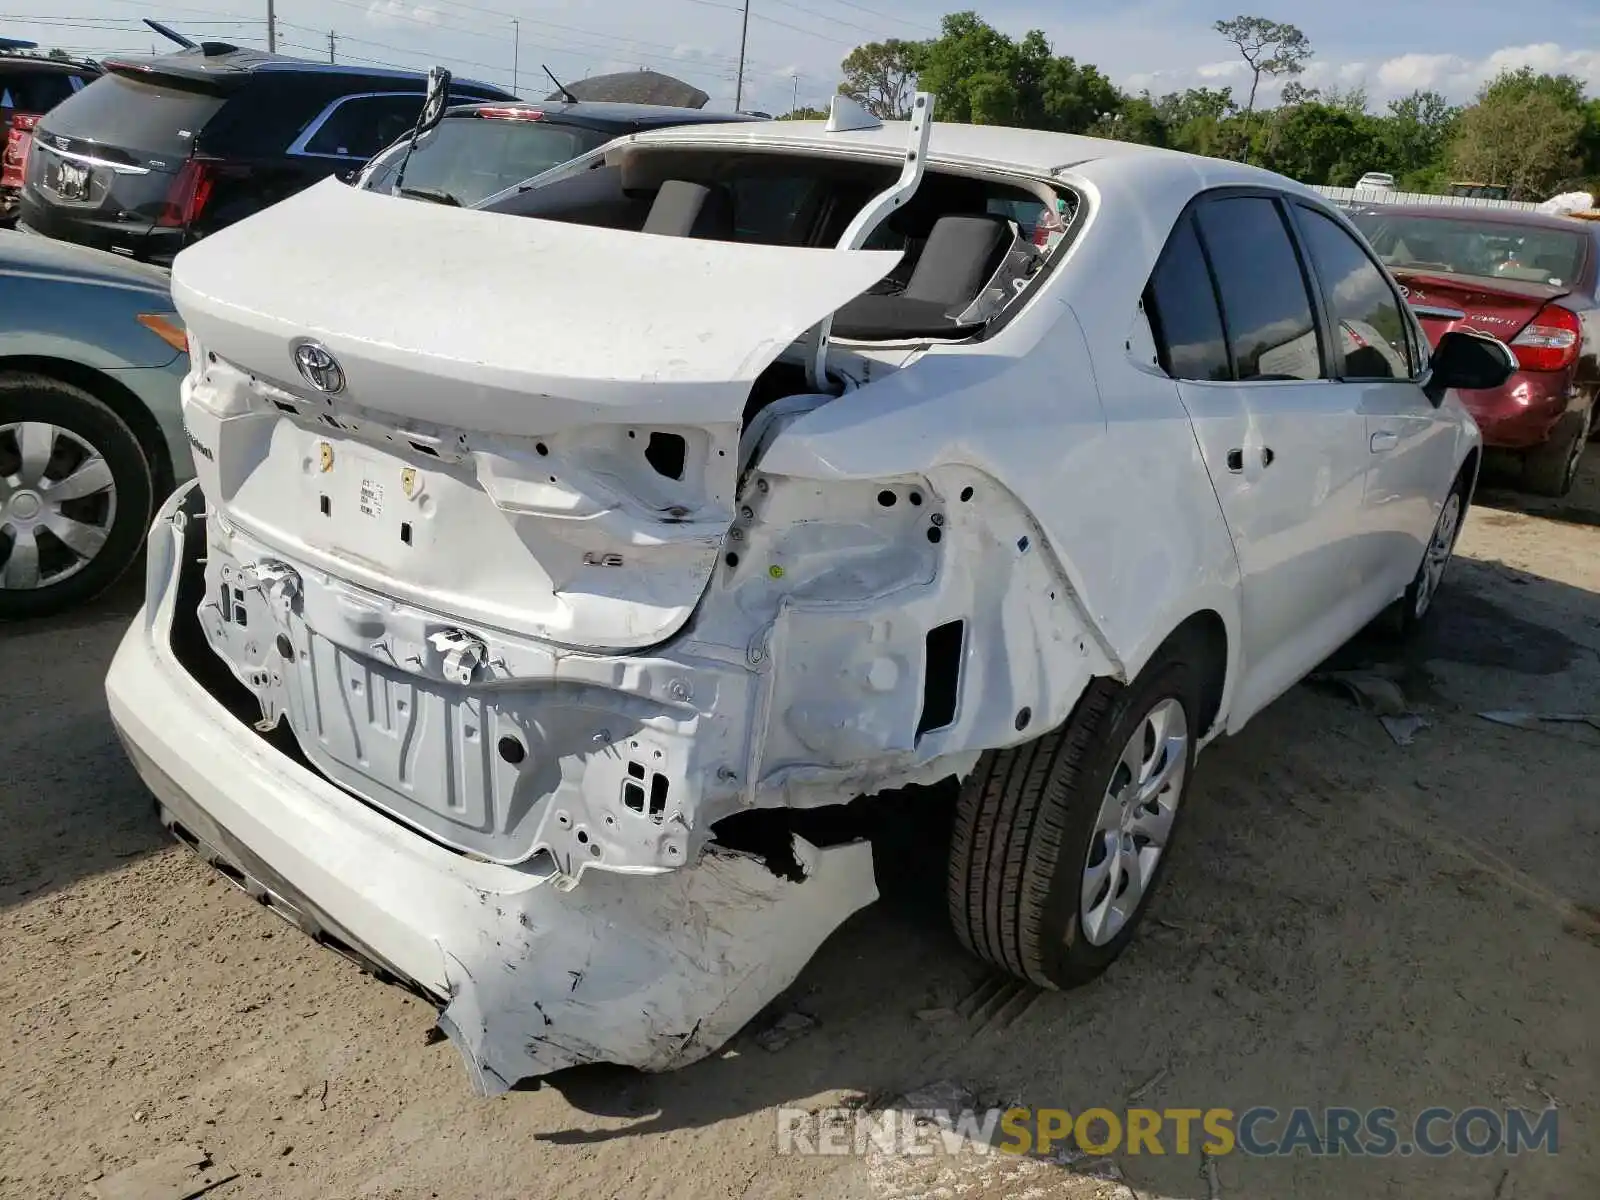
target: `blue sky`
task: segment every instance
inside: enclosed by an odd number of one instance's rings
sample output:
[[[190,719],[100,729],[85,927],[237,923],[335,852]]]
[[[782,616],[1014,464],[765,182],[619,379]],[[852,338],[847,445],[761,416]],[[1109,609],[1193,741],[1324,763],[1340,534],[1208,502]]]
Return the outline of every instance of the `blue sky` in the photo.
[[[1578,74],[1600,96],[1600,4],[1588,0],[1343,0],[1337,5],[1309,0],[1233,1],[1224,9],[1211,0],[1087,0],[1044,5],[1010,2],[977,10],[1008,34],[1041,27],[1059,52],[1097,65],[1122,86],[1164,92],[1198,84],[1239,84],[1232,48],[1210,29],[1213,21],[1244,11],[1298,24],[1317,51],[1304,81],[1310,85],[1365,86],[1375,105],[1418,87],[1432,87],[1462,101],[1499,67],[1526,64]],[[338,58],[420,68],[437,61],[459,74],[511,85],[514,48],[511,20],[518,19],[519,92],[543,96],[541,61],[565,78],[641,66],[671,72],[708,90],[716,106],[732,104],[743,0],[312,0],[276,0],[281,50],[324,58],[331,30]],[[801,103],[822,104],[837,83],[839,62],[856,43],[889,37],[929,37],[952,5],[920,0],[751,0],[745,106],[785,112],[796,95]],[[151,49],[157,41],[138,21],[154,15],[192,36],[264,45],[266,0],[0,0],[0,33],[86,53]]]

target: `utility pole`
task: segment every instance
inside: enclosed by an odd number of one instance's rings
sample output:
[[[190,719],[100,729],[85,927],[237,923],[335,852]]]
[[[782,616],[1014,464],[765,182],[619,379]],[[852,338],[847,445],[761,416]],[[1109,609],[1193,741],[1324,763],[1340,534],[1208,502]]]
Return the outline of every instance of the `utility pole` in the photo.
[[[791,118],[793,117],[798,107],[798,75],[792,75],[793,91],[791,106]]]
[[[518,83],[520,48],[520,21],[514,17],[511,21],[514,31],[513,80],[512,94],[516,96],[518,89]]]
[[[275,0],[267,0],[267,44],[269,53],[276,53],[276,31]]]
[[[739,60],[736,86],[735,111],[742,111],[742,95],[750,6],[750,0],[744,0]]]
[[[336,33],[331,29],[328,34],[328,60],[330,64],[334,64],[336,60],[335,55]]]

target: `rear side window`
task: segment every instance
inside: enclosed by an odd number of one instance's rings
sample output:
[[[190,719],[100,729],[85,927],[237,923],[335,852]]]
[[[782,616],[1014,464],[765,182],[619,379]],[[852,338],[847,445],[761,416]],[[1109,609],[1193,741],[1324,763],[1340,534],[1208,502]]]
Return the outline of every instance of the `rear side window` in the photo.
[[[162,83],[130,80],[116,75],[105,75],[61,102],[44,120],[49,132],[121,150],[134,162],[187,158],[198,134],[223,106],[223,98]]]
[[[1212,280],[1195,229],[1192,214],[1185,214],[1179,221],[1159,261],[1146,294],[1146,306],[1160,350],[1162,367],[1176,379],[1226,381],[1232,378],[1225,337]]]
[[[1320,347],[1311,299],[1295,249],[1276,201],[1261,196],[1229,196],[1207,200],[1194,211],[1217,281],[1224,322],[1240,382],[1279,379],[1314,380],[1322,376]]]
[[[1409,379],[1415,373],[1406,325],[1397,296],[1378,267],[1356,241],[1330,218],[1302,205],[1296,205],[1297,218],[1329,308],[1337,341],[1333,355],[1338,375],[1345,378],[1376,379]]]
[[[28,114],[44,114],[71,96],[86,83],[80,76],[57,71],[28,71],[12,74],[0,74],[0,107]]]
[[[366,160],[415,126],[424,99],[420,93],[352,97],[337,104],[305,139],[293,148],[297,153]]]

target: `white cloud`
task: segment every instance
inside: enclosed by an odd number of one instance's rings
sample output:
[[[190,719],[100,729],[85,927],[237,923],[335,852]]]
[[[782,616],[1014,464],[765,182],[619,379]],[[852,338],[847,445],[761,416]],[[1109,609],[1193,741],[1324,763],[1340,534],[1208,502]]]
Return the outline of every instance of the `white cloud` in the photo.
[[[367,20],[379,26],[390,27],[406,24],[438,24],[440,15],[438,10],[421,3],[408,3],[403,0],[369,0],[366,11]]]
[[[1502,71],[1527,66],[1541,72],[1571,74],[1584,81],[1591,94],[1600,90],[1600,49],[1567,50],[1553,42],[1501,48],[1479,59],[1446,54],[1406,53],[1375,63],[1312,60],[1297,80],[1308,87],[1366,88],[1375,107],[1416,90],[1436,90],[1458,103],[1469,102],[1479,88]],[[1122,85],[1134,93],[1147,89],[1157,95],[1190,87],[1232,86],[1236,98],[1242,99],[1249,86],[1249,75],[1242,61],[1205,63],[1190,67],[1132,74],[1122,78]],[[1271,103],[1291,77],[1262,77],[1258,99]]]

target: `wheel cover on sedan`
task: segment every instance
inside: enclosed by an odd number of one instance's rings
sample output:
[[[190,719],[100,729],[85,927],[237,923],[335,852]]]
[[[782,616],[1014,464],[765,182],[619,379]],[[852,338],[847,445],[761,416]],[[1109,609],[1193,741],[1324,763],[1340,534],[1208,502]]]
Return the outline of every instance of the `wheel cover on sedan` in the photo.
[[[1441,583],[1452,554],[1460,522],[1461,496],[1459,491],[1453,491],[1445,502],[1431,540],[1425,554],[1417,586],[1414,610],[1417,617],[1421,617],[1428,609]]]
[[[32,421],[0,425],[0,590],[31,590],[59,584],[87,567],[102,550],[116,517],[116,487],[110,467],[99,450],[75,432],[44,422]]]
[[[1148,889],[1167,846],[1184,785],[1189,755],[1189,729],[1185,710],[1177,698],[1160,700],[1135,727],[1112,773],[1091,836],[1082,876],[1080,911],[1082,929],[1087,941],[1096,946],[1110,942],[1126,927]]]

